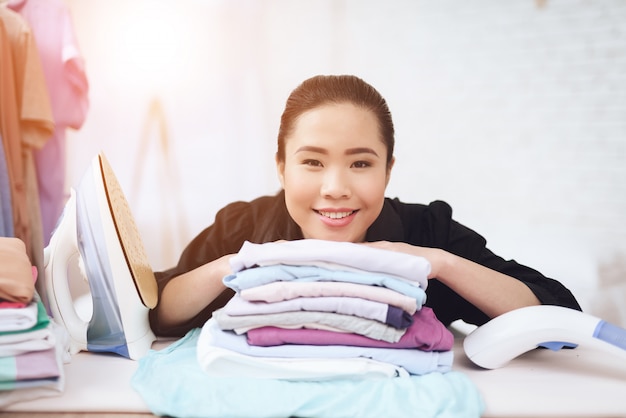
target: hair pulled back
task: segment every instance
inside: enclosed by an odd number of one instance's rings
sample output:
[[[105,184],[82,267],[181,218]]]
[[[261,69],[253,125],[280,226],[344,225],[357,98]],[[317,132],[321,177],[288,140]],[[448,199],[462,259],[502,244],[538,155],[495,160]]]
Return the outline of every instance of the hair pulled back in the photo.
[[[277,156],[278,161],[285,162],[285,149],[286,141],[294,129],[299,117],[306,112],[328,104],[350,103],[363,108],[372,112],[377,118],[381,139],[385,143],[387,151],[387,165],[391,164],[393,158],[394,144],[394,127],[390,111],[384,98],[375,88],[358,77],[351,75],[318,75],[306,80],[293,90],[287,100],[281,119],[278,135]]]

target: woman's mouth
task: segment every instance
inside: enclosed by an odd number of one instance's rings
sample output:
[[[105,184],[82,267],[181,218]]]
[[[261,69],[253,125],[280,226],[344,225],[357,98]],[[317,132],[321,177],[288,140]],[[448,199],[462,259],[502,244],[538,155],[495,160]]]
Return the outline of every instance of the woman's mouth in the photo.
[[[332,219],[341,219],[346,218],[355,213],[356,213],[356,210],[350,211],[325,211],[317,210],[316,212],[322,216]]]
[[[335,210],[331,211],[327,210],[316,210],[315,212],[317,213],[322,223],[328,227],[335,228],[345,227],[351,224],[351,223],[355,218],[358,210]]]

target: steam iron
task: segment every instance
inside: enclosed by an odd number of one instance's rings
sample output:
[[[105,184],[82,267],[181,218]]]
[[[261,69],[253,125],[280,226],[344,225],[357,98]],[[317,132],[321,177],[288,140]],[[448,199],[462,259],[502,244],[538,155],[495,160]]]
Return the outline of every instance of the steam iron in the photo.
[[[553,305],[539,305],[520,308],[496,317],[471,332],[463,341],[463,347],[468,358],[477,365],[486,369],[495,369],[503,366],[513,359],[526,352],[539,347],[557,351],[563,348],[574,348],[581,344],[601,352],[614,354],[626,361],[626,330],[595,316],[572,309]]]
[[[70,354],[85,351],[115,353],[135,361],[147,353],[156,338],[149,326],[148,311],[156,306],[158,295],[155,277],[147,259],[141,238],[122,190],[104,154],[100,153],[94,159],[76,189],[71,189],[71,194],[48,245],[44,251],[45,291],[49,300],[51,317],[68,331],[70,342]],[[91,307],[79,315],[80,305],[71,290],[81,285],[87,284],[91,299],[85,294],[82,299]]]

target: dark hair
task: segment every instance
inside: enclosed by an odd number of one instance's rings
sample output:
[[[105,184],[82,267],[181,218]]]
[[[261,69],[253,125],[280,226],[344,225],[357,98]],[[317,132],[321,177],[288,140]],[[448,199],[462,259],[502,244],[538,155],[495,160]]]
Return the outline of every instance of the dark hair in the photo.
[[[285,160],[285,147],[286,139],[293,131],[298,118],[305,112],[327,104],[351,103],[373,112],[378,121],[381,139],[385,143],[387,150],[387,165],[391,164],[394,148],[394,127],[390,111],[384,98],[376,89],[358,77],[351,75],[318,75],[306,80],[293,90],[287,100],[281,119],[277,143],[277,158],[280,162]]]

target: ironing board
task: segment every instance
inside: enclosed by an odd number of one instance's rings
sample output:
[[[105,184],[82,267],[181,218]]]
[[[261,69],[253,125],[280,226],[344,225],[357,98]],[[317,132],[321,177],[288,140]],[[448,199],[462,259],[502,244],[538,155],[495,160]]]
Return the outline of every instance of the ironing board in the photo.
[[[558,352],[547,350],[534,350],[515,359],[505,367],[494,370],[479,369],[467,358],[462,347],[462,336],[455,340],[455,354],[454,369],[466,373],[475,383],[484,397],[486,405],[485,417],[504,417],[515,418],[539,416],[544,417],[593,417],[624,416],[626,412],[626,365],[609,355],[580,347],[574,350],[562,350]],[[130,386],[130,380],[136,368],[136,362],[114,355],[81,352],[73,357],[72,362],[66,365],[66,390],[61,396],[14,404],[2,411],[3,417],[36,417],[51,413],[60,414],[67,417],[94,416],[135,417],[152,416],[142,399]],[[171,340],[154,342],[153,349],[160,349],[170,344]]]

